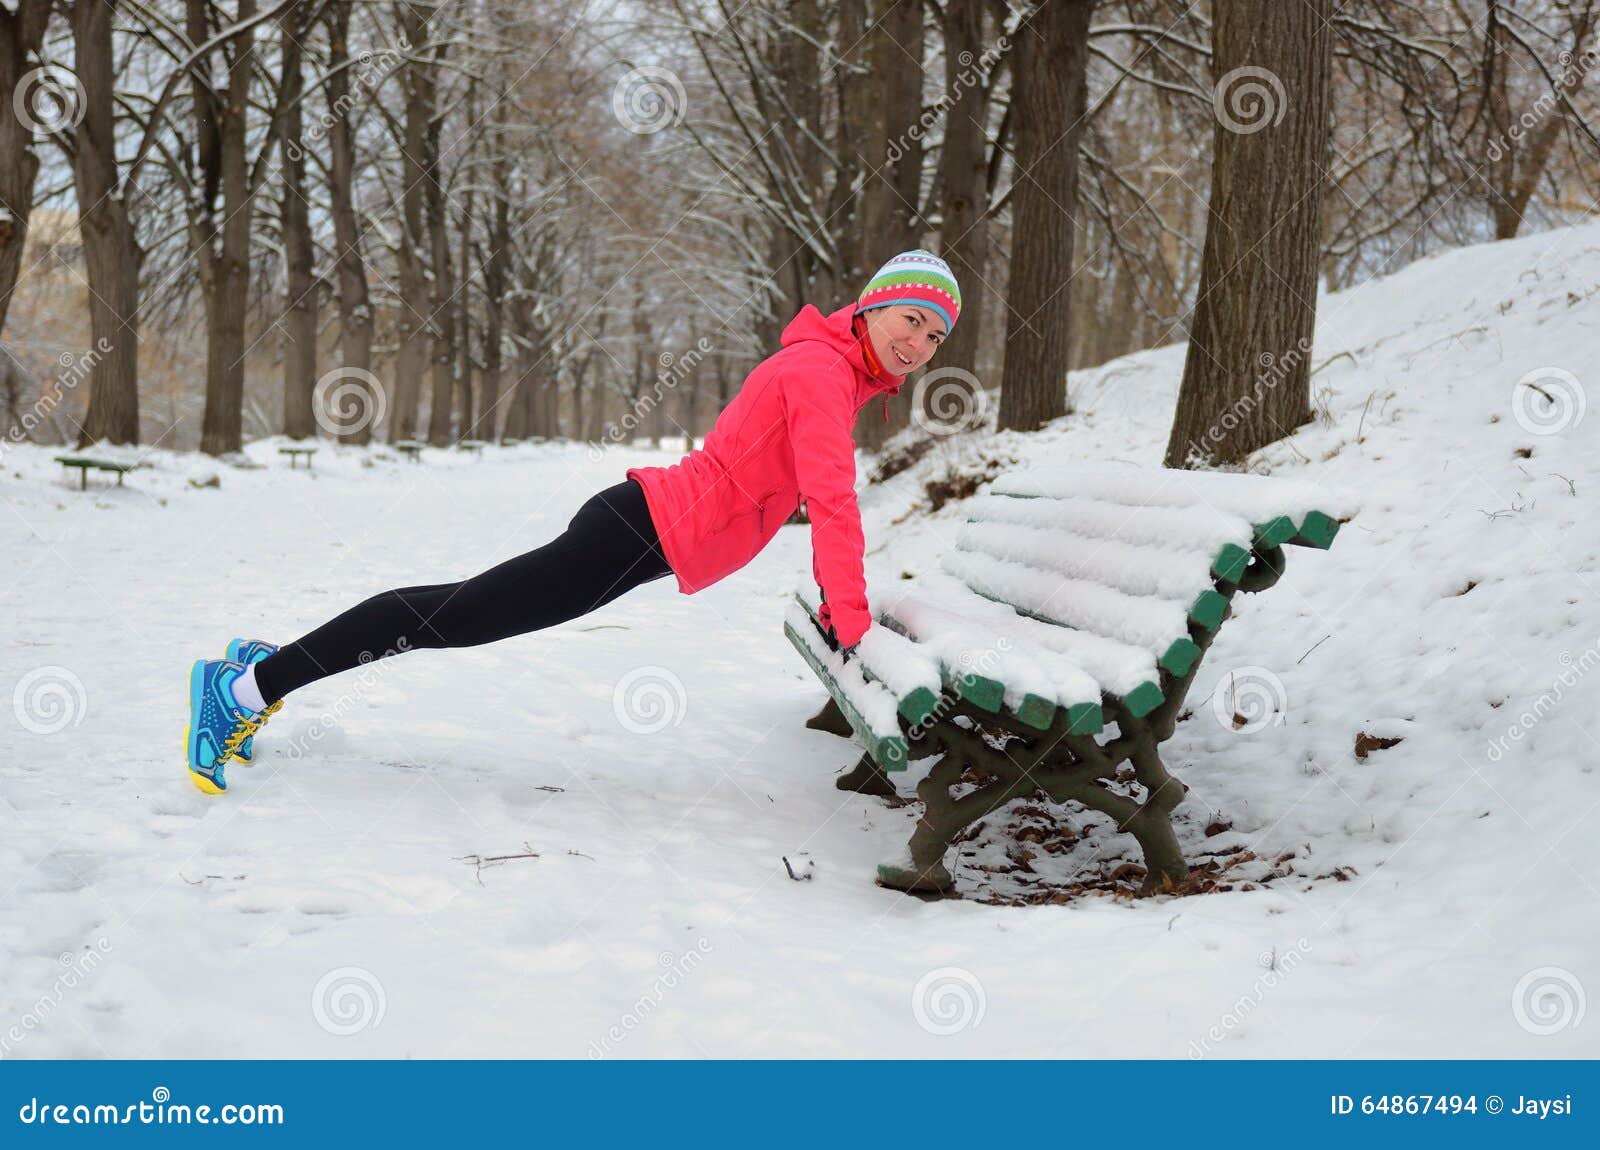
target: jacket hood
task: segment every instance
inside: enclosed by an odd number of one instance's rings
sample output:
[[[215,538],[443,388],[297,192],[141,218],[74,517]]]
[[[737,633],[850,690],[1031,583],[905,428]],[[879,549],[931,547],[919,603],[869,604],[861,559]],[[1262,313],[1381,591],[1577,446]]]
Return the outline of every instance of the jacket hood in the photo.
[[[887,369],[874,373],[868,365],[861,343],[853,329],[855,305],[849,304],[825,316],[814,305],[806,304],[782,331],[780,343],[785,348],[801,342],[812,341],[824,344],[850,365],[856,376],[859,396],[863,399],[879,392],[896,395],[905,377],[892,374]]]

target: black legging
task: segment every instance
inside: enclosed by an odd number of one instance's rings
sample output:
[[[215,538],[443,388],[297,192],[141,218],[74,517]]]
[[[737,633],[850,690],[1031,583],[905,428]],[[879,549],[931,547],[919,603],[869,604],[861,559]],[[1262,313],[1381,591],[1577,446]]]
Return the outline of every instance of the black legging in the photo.
[[[629,479],[593,496],[579,509],[562,535],[544,546],[507,561],[462,582],[390,590],[369,598],[256,664],[256,683],[268,704],[307,684],[381,657],[415,649],[474,646],[541,629],[587,614],[637,586],[670,573],[640,485]]]

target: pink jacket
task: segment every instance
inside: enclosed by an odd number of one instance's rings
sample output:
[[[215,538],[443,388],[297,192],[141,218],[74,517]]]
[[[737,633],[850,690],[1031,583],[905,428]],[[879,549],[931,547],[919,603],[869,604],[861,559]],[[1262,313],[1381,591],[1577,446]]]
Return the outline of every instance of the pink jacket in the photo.
[[[805,499],[811,523],[815,579],[825,596],[828,613],[841,645],[854,645],[870,627],[863,566],[864,538],[856,499],[853,427],[856,412],[878,394],[897,394],[902,378],[883,370],[854,333],[851,304],[826,316],[807,304],[782,332],[782,348],[751,371],[738,395],[719,416],[703,445],[672,466],[632,468],[626,474],[641,484],[667,560],[685,595],[704,589],[749,563]]]

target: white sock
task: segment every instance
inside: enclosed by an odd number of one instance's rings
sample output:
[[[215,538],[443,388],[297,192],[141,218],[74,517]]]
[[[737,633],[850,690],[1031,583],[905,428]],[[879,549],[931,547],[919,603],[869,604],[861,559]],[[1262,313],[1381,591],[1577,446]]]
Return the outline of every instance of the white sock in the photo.
[[[234,680],[231,690],[236,701],[253,712],[259,712],[265,708],[266,703],[256,682],[254,663],[246,668],[245,672]]]

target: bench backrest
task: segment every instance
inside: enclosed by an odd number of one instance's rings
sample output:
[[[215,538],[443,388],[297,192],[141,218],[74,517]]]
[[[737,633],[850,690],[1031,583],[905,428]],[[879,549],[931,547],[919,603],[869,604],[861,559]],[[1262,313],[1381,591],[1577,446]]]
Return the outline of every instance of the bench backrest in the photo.
[[[860,648],[861,709],[880,742],[891,739],[895,713],[912,723],[925,721],[945,695],[967,699],[986,711],[1006,711],[1042,731],[1064,716],[1073,732],[1100,732],[1108,699],[1140,718],[1164,701],[1171,681],[1188,675],[1201,654],[1194,637],[1216,632],[1227,612],[1227,595],[1256,556],[1286,543],[1326,548],[1356,505],[1347,495],[1304,482],[1242,475],[1104,466],[1041,470],[1008,474],[965,504],[966,518],[937,573],[871,598],[883,626],[869,631]],[[800,595],[801,616],[815,613],[816,598]]]

